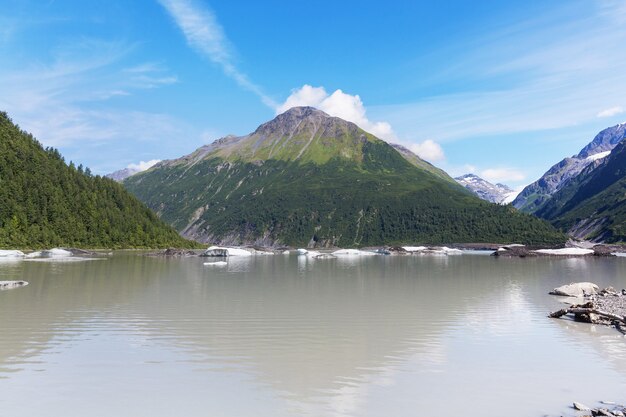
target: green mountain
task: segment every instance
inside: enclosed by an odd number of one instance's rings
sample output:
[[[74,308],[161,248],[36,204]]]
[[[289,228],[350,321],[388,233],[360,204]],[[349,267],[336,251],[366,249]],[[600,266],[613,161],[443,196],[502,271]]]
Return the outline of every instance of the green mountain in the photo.
[[[29,134],[20,130],[5,113],[0,113],[0,248],[36,248],[56,246],[71,246],[99,248],[189,246],[194,244],[185,240],[115,181],[98,176],[92,176],[89,170],[66,164],[56,149],[45,148]]]
[[[421,160],[408,161],[397,150],[351,123],[309,107],[292,108],[250,134],[239,137],[231,136],[215,141],[180,159],[161,162],[149,170],[125,179],[124,185],[163,219],[187,237],[206,242],[229,244],[253,243],[322,246],[361,246],[415,242],[433,243],[458,242],[496,242],[561,243],[565,238],[545,222],[507,207],[486,203],[471,194],[444,173]]]
[[[597,241],[616,242],[626,242],[626,140],[622,140],[611,152],[596,165],[588,167],[575,177],[564,187],[554,194],[535,214],[550,221],[556,226],[576,237]]]

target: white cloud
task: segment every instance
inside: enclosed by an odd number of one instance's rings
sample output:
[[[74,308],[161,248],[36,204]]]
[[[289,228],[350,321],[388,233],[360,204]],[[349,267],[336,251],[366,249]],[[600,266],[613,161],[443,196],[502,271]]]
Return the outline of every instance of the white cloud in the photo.
[[[517,169],[513,168],[494,168],[488,169],[481,171],[480,176],[484,179],[488,181],[493,183],[504,182],[515,182],[522,181],[527,177],[524,173]]]
[[[464,174],[465,173],[475,173],[477,170],[476,166],[469,164],[465,164],[463,167]]]
[[[598,113],[597,116],[599,118],[611,117],[615,115],[620,114],[624,112],[623,108],[619,106],[615,106],[604,110]]]
[[[281,104],[276,107],[276,113],[279,114],[293,107],[302,106],[310,106],[315,107],[327,113],[332,116],[338,117],[356,124],[363,129],[382,139],[389,141],[397,141],[397,138],[390,124],[386,122],[373,122],[367,118],[365,107],[359,95],[351,95],[345,93],[339,89],[329,95],[323,87],[313,87],[306,84],[300,88],[293,90],[290,96]]]
[[[127,166],[127,168],[133,171],[137,172],[141,172],[146,170],[150,168],[161,161],[162,160],[154,159],[153,160],[147,161],[140,161],[140,162],[136,164],[132,163]]]
[[[202,54],[221,67],[226,75],[236,81],[239,86],[257,95],[265,105],[274,109],[277,105],[273,99],[264,93],[260,87],[249,79],[247,75],[240,71],[235,65],[233,61],[231,45],[215,15],[211,10],[198,4],[193,0],[159,0],[162,6],[167,10],[183,33],[188,43]]]
[[[412,144],[407,147],[421,158],[430,162],[440,161],[446,158],[443,149],[438,143],[431,139],[429,139],[420,143]]]
[[[50,62],[32,62],[17,70],[0,68],[0,109],[6,109],[13,120],[23,129],[31,133],[44,145],[60,148],[66,159],[86,163],[94,173],[107,173],[119,168],[119,158],[110,159],[110,155],[119,155],[123,152],[137,155],[137,146],[145,148],[145,142],[158,143],[163,153],[177,155],[184,146],[184,141],[171,142],[171,138],[198,138],[198,132],[185,122],[166,114],[117,108],[111,101],[126,100],[127,96],[170,83],[174,77],[164,68],[143,63],[124,71],[132,47],[125,43],[85,40],[68,45],[59,45],[54,49]]]

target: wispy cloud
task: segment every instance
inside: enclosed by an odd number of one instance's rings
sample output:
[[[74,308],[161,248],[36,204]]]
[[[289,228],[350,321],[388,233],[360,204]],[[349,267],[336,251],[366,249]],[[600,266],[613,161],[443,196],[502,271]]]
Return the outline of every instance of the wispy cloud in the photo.
[[[162,160],[156,159],[152,159],[154,160],[145,161],[141,161],[138,163],[132,163],[127,166],[127,168],[133,171],[138,172],[142,172],[150,168],[161,161]]]
[[[624,22],[624,2],[566,2],[551,14],[515,24],[506,23],[506,27],[492,29],[489,35],[468,41],[466,45],[457,46],[457,50],[466,51],[452,57],[445,78],[464,81],[467,86],[476,86],[470,91],[433,96],[411,103],[370,108],[373,114],[390,122],[401,137],[435,137],[439,140],[458,140],[482,136],[549,130],[579,125],[596,120],[598,109],[604,109],[607,102],[620,103],[626,95],[626,54],[622,53],[626,44],[626,26]],[[584,8],[585,12],[575,14],[570,8]]]
[[[428,139],[420,143],[409,145],[409,149],[419,156],[421,158],[426,160],[430,162],[434,162],[441,161],[445,159],[445,155],[443,149],[438,143],[431,139]]]
[[[238,69],[234,62],[232,47],[223,29],[212,10],[205,6],[201,6],[192,0],[159,0],[160,4],[166,9],[183,33],[189,45],[216,64],[220,66],[226,75],[231,78],[241,87],[257,95],[265,105],[273,109],[277,108],[277,103],[269,96],[265,94],[260,86],[251,81],[247,75]]]
[[[604,110],[599,112],[597,115],[598,118],[602,118],[611,117],[625,112],[623,108],[619,106],[615,106]]]
[[[161,66],[150,63],[140,63],[128,66],[123,63],[132,60],[131,54],[134,50],[134,45],[119,41],[106,41],[82,38],[55,47],[50,61],[33,61],[19,70],[0,69],[0,109],[5,110],[24,129],[30,132],[47,146],[61,147],[75,155],[91,151],[100,146],[124,143],[130,141],[165,141],[175,137],[190,137],[191,129],[184,123],[169,115],[121,108],[109,101],[121,99],[147,89],[151,89],[176,82],[177,77]],[[92,165],[92,169],[98,173],[98,167]]]

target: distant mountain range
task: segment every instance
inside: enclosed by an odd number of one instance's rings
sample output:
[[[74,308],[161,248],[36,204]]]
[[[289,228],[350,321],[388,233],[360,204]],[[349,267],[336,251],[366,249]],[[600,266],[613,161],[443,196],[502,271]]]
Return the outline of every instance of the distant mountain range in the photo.
[[[115,181],[120,182],[129,177],[133,175],[142,171],[142,170],[137,169],[125,168],[105,175],[106,177],[114,180]]]
[[[120,182],[127,178],[140,172],[142,172],[148,169],[160,161],[161,160],[152,160],[147,162],[143,162],[143,161],[138,164],[132,164],[127,167],[105,175],[105,177],[110,178],[118,182]]]
[[[454,178],[457,182],[475,194],[480,198],[493,203],[502,204],[506,204],[511,203],[518,193],[506,185],[498,183],[499,184],[493,184],[485,180],[474,174],[468,174]]]
[[[117,248],[185,246],[192,246],[193,242],[186,241],[119,184],[107,178],[91,175],[89,169],[66,163],[58,151],[52,148],[43,148],[37,140],[14,124],[6,113],[0,113],[0,248],[37,248],[57,246],[68,246],[98,248]]]
[[[626,122],[603,130],[586,146],[576,155],[564,159],[550,168],[542,177],[525,188],[513,202],[513,206],[525,212],[534,213],[540,209],[544,203],[550,199],[552,195],[568,184],[568,182],[582,172],[586,167],[597,167],[603,158],[607,156],[614,147],[626,137]]]
[[[484,202],[458,184],[443,171],[422,160],[405,148],[391,145],[364,131],[354,124],[309,107],[296,107],[263,124],[250,134],[243,136],[226,136],[179,159],[163,161],[146,171],[127,178],[122,184],[184,236],[203,242],[230,244],[300,245],[321,247],[336,246],[350,247],[413,242],[436,243],[469,242],[514,242],[555,244],[564,241],[564,236],[543,221],[510,208]]]
[[[551,168],[537,181],[525,188],[513,203],[515,207],[543,218],[575,237],[597,241],[616,242],[626,242],[626,122],[606,129],[601,132],[575,156],[563,160]]]

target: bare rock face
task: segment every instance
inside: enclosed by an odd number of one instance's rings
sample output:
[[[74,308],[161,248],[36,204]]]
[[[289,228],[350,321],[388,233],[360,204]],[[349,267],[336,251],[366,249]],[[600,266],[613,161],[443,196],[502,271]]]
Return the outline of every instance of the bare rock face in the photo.
[[[572,297],[581,297],[585,295],[590,295],[598,293],[599,288],[596,284],[588,282],[581,282],[579,283],[572,283],[555,288],[555,289],[549,293],[553,295]]]
[[[456,178],[455,179],[457,182],[475,194],[482,199],[494,203],[502,204],[506,203],[507,199],[515,193],[515,191],[509,187],[503,184],[493,184],[473,174],[467,174]]]

